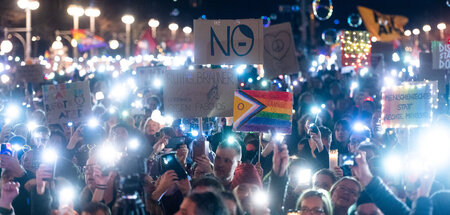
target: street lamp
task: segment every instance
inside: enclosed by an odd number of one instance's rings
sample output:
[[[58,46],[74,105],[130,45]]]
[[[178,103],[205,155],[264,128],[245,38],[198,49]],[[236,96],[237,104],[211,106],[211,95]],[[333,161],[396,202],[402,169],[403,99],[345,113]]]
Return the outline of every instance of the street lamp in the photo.
[[[6,39],[2,41],[0,45],[0,48],[1,52],[6,53],[8,53],[12,51],[13,47],[13,45],[11,41],[7,39]]]
[[[148,25],[151,27],[152,31],[152,37],[155,38],[156,38],[156,30],[157,28],[160,24],[161,23],[157,20],[152,18],[152,19],[149,20]]]
[[[405,30],[404,33],[404,35],[408,37],[411,36],[411,31],[409,30]]]
[[[109,47],[113,50],[117,49],[119,46],[120,45],[118,41],[114,39],[112,40],[110,40],[109,43]]]
[[[59,50],[63,48],[63,42],[62,44],[61,39],[62,39],[59,35],[54,42],[53,42],[51,47],[53,48],[51,49],[58,50]]]
[[[78,30],[79,28],[79,17],[84,15],[84,10],[80,5],[72,4],[68,6],[67,12],[68,14],[72,16],[73,16],[73,28],[74,30]],[[78,52],[77,48],[74,47],[73,50],[73,55],[74,61],[77,61],[78,57]]]
[[[174,23],[170,23],[168,27],[171,31],[172,38],[175,39],[176,34],[176,30],[177,31],[179,27],[178,24]]]
[[[427,24],[428,25],[424,25],[422,29],[425,33],[426,37],[427,42],[429,39],[429,31],[431,31],[431,26]]]
[[[95,18],[99,16],[100,16],[101,12],[98,8],[94,7],[88,7],[87,9],[86,7],[85,14],[86,16],[90,17],[90,30],[94,35],[95,33]]]
[[[418,28],[414,28],[416,29],[413,29],[412,33],[417,36],[418,35],[420,34],[420,30]]]
[[[34,0],[20,0],[17,2],[20,9],[25,9],[26,15],[26,43],[25,56],[25,60],[30,58],[31,56],[31,10],[35,10],[40,7],[38,6],[40,5],[38,1]]]
[[[124,24],[126,24],[126,41],[125,54],[127,58],[130,56],[130,46],[131,28],[131,24],[134,23],[135,19],[132,15],[127,14],[123,16],[122,17],[121,19]]]
[[[444,38],[444,32],[446,28],[446,24],[444,23],[439,23],[437,26],[437,27],[440,31],[440,39],[443,40]]]
[[[188,26],[187,26],[183,28],[183,32],[187,35],[191,33],[192,32],[192,28]]]

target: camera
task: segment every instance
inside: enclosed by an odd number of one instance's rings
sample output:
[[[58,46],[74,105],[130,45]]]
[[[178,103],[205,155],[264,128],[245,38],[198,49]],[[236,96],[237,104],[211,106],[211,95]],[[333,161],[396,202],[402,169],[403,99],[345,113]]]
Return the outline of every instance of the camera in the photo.
[[[355,155],[342,155],[341,158],[341,166],[347,166],[345,165],[351,166],[355,166],[356,164],[355,159]]]

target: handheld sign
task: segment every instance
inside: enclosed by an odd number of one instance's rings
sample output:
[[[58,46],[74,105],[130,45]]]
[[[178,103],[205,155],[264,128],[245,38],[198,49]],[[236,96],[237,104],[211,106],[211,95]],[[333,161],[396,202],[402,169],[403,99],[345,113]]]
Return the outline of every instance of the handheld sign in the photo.
[[[168,113],[175,117],[181,118],[202,117],[225,117],[232,116],[233,112],[233,94],[237,87],[237,74],[229,69],[203,69],[189,70],[167,70],[164,75],[163,87],[164,107],[165,113]]]
[[[385,128],[391,128],[422,127],[430,125],[432,121],[432,110],[437,107],[436,101],[437,95],[436,96],[437,82],[406,82],[401,85],[382,89],[382,104],[381,125]]]
[[[65,124],[68,122],[79,122],[86,118],[86,116],[90,115],[91,111],[90,93],[89,82],[75,82],[73,83],[68,83],[56,85],[47,85],[43,86],[43,94],[44,108],[46,113],[48,124]]]
[[[450,69],[450,44],[446,44],[440,41],[432,41],[432,47],[431,45],[432,53],[432,68],[435,69]]]
[[[194,21],[194,44],[195,64],[212,64],[216,65],[225,64],[263,64],[263,28],[261,19],[226,20],[207,20],[199,19]]]
[[[30,83],[43,83],[44,81],[44,71],[45,67],[42,65],[38,64],[36,65],[29,65],[21,66],[17,68],[17,78],[22,81],[24,81]]]
[[[270,130],[275,130],[275,132],[286,134],[290,134],[292,127],[292,111],[293,105],[292,101],[293,97],[291,93],[286,92],[270,91],[237,90],[234,95],[234,107],[233,118],[234,122],[233,127],[233,131],[256,132],[267,132]]]
[[[278,77],[278,75],[283,75],[292,73],[296,73],[299,71],[299,67],[296,55],[295,54],[295,44],[293,38],[292,31],[290,23],[281,23],[283,24],[274,25],[264,29],[264,76],[267,78],[271,78]]]

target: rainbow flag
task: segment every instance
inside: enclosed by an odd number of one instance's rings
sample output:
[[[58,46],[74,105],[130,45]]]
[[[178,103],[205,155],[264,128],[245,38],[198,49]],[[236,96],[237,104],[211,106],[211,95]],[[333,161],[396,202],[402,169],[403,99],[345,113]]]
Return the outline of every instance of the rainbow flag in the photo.
[[[292,100],[293,98],[292,94],[287,92],[268,91],[239,90],[235,92],[233,119],[234,119],[233,130],[238,131],[251,132],[267,132],[270,130],[280,133],[287,134],[291,134],[292,124],[292,112],[293,104]]]
[[[94,48],[98,48],[105,47],[106,45],[103,38],[99,36],[95,35],[91,32],[87,30],[81,29],[73,29],[72,32],[73,39],[77,40],[77,45],[78,49],[80,52],[84,52]]]

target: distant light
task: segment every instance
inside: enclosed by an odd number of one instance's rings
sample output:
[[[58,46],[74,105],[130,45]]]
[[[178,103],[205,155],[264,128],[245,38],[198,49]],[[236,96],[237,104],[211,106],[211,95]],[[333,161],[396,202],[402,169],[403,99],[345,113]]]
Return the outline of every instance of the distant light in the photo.
[[[318,58],[318,63],[320,64],[324,63],[326,58],[325,55],[320,54]]]
[[[327,106],[325,104],[321,104],[321,108],[323,109]]]
[[[317,61],[312,61],[312,65],[313,67],[317,67],[318,64]]]
[[[90,128],[94,128],[98,126],[99,126],[99,121],[95,118],[94,117],[88,120],[88,125]]]
[[[131,139],[128,144],[128,146],[132,149],[137,149],[139,146],[139,141],[136,139]]]
[[[415,35],[419,35],[420,34],[420,30],[418,28],[414,28],[416,29],[413,29],[412,33]]]
[[[68,127],[72,127],[73,126],[73,122],[68,122],[67,125]]]
[[[371,40],[373,43],[377,42],[377,37],[376,36],[372,36],[371,39]]]
[[[110,49],[114,50],[118,48],[120,44],[119,43],[118,41],[114,39],[115,40],[111,40],[110,39],[109,44]],[[121,58],[117,59],[117,58],[116,56],[116,60],[121,60],[119,59]]]
[[[367,70],[369,69],[365,67],[360,70],[360,75],[363,77],[367,74],[369,70]]]
[[[228,144],[231,144],[235,142],[236,140],[233,136],[229,136],[227,139]]]
[[[295,80],[292,82],[293,86],[298,86],[298,82],[299,81]]]
[[[171,31],[175,31],[178,30],[179,27],[178,24],[174,23],[170,23],[168,27]]]
[[[242,75],[247,67],[247,65],[239,65],[236,69],[237,74]]]
[[[152,19],[149,20],[148,24],[150,27],[155,28],[159,26],[160,24],[161,23],[157,20],[152,18]]]
[[[321,111],[321,109],[319,107],[315,106],[311,108],[311,113],[315,114],[319,114]]]
[[[393,63],[394,62],[399,62],[400,61],[400,57],[398,53],[396,52],[394,52],[392,56]]]
[[[130,15],[131,14],[127,14],[123,16],[122,17],[121,19],[123,23],[128,24],[133,24],[135,20],[134,16]]]
[[[153,82],[154,87],[159,88],[162,86],[162,81],[160,79],[156,78]]]
[[[261,83],[262,87],[267,87],[268,84],[266,80],[263,80]]]
[[[240,85],[242,87],[246,86],[245,85],[245,83],[241,82]]]
[[[360,122],[356,122],[353,127],[353,130],[360,132],[365,130],[367,127],[368,126],[366,126]]]
[[[96,17],[100,16],[101,12],[98,8],[94,7],[88,7],[85,11],[85,15],[89,17]]]
[[[129,116],[129,112],[125,110],[123,111],[122,112],[122,116],[124,117],[128,117]]]
[[[10,77],[6,74],[2,74],[0,78],[2,83],[5,84],[9,82],[10,81]]]
[[[193,137],[197,137],[199,133],[197,130],[193,130],[192,129],[191,134]]]
[[[358,82],[354,81],[351,83],[351,89],[355,89],[359,87],[359,86]]]
[[[3,40],[0,45],[0,50],[4,53],[8,53],[12,51],[13,47],[13,45],[11,41],[9,40]]]
[[[166,126],[171,126],[174,120],[174,118],[170,115],[165,115],[164,117],[164,121]]]
[[[411,31],[409,30],[405,30],[404,33],[404,35],[408,37],[411,36]]]
[[[249,83],[253,83],[253,79],[251,78],[249,78],[248,81]]]
[[[395,85],[395,80],[391,77],[385,77],[384,80],[384,86],[386,86],[390,87]]]
[[[431,31],[431,26],[427,24],[428,25],[424,25],[422,29],[423,29],[424,32],[428,32]]]
[[[439,23],[437,26],[438,29],[441,30],[441,31],[446,29],[446,24],[444,23]]]
[[[188,26],[187,26],[183,28],[183,32],[186,34],[188,34],[192,33],[192,28]]]
[[[80,5],[72,4],[68,6],[67,13],[72,16],[79,17],[84,15],[84,10]]]
[[[27,127],[29,131],[33,131],[35,129],[39,126],[36,122],[32,121],[27,123]]]

